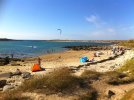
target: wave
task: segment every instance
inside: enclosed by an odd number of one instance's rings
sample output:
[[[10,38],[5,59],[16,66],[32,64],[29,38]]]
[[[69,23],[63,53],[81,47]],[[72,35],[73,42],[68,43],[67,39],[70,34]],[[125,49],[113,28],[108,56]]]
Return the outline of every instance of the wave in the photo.
[[[27,46],[25,47],[33,48],[37,48],[37,46]]]

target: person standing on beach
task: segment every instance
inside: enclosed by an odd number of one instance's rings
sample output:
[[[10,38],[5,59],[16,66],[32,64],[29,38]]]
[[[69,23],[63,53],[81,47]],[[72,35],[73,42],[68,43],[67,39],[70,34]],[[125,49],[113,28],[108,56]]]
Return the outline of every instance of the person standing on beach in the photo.
[[[38,57],[38,63],[41,68],[41,59],[42,58]]]

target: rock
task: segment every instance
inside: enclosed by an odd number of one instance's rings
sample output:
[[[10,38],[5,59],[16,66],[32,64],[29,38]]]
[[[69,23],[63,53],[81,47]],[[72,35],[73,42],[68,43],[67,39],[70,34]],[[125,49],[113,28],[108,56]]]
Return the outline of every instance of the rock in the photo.
[[[9,64],[10,60],[9,61],[9,57],[4,57],[6,58],[0,58],[0,66],[3,66]]]
[[[22,66],[20,64],[16,63],[12,63],[11,66]]]
[[[5,80],[0,80],[0,88],[3,88],[6,84],[7,81]]]
[[[10,85],[5,85],[3,88],[3,92],[13,89],[14,89],[14,86]]]
[[[7,79],[7,84],[12,83],[16,82],[15,81],[14,79]]]
[[[114,91],[108,90],[108,94],[107,92],[108,98],[110,98],[114,95],[116,94],[113,92]]]
[[[31,78],[31,73],[27,72],[23,72],[22,74],[22,78],[29,78],[27,79]]]
[[[16,87],[17,87],[22,85],[22,82],[14,82],[16,83],[12,83],[9,85]]]
[[[22,76],[18,76],[18,75],[12,77],[12,80],[15,80],[15,82],[12,83],[12,84],[15,84],[16,82],[23,82],[25,80],[22,78]],[[11,83],[10,84],[11,84]]]

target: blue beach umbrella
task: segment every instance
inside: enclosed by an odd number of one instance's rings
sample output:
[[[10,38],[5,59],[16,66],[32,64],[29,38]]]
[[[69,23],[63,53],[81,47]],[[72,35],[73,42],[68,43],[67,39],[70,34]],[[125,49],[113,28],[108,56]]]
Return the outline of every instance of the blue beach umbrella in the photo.
[[[80,58],[80,62],[82,62],[83,63],[88,61],[89,60],[87,56],[83,56],[85,57]]]

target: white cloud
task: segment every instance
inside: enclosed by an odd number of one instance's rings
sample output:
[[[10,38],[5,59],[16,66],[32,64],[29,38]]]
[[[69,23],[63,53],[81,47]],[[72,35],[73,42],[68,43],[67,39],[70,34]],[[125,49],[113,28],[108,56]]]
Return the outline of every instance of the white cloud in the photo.
[[[94,31],[90,31],[88,37],[92,39],[122,39],[127,36],[125,35],[127,34],[124,34],[120,31],[122,30],[117,28],[117,27],[109,25],[108,23],[104,21],[98,16],[94,15],[90,15],[89,17],[86,17],[86,21],[90,22],[89,23],[89,24],[97,26],[92,30]],[[131,27],[128,28],[130,29],[134,28],[134,27],[131,26]]]
[[[97,27],[101,27],[99,26],[103,25],[107,23],[103,21],[97,16],[95,15],[91,15],[88,17],[86,17],[86,21],[87,21],[92,24],[93,24]]]
[[[91,17],[86,17],[86,20],[91,23],[96,24],[98,23],[98,20],[96,16],[94,15],[89,16]]]

